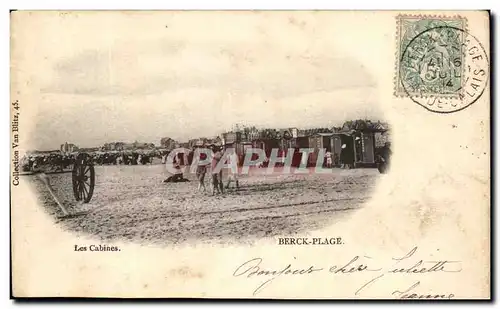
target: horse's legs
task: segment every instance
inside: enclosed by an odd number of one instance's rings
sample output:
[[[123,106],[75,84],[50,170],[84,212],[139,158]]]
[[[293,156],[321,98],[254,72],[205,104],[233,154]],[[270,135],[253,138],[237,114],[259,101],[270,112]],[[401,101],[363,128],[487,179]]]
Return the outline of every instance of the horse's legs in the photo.
[[[222,176],[222,169],[219,173],[218,177],[219,179],[219,184],[220,192],[223,193],[224,193],[224,186]]]
[[[199,180],[198,191],[202,190],[201,189],[202,186],[205,193],[206,189],[204,181],[205,175],[206,174],[203,174],[199,176]]]
[[[217,176],[217,174],[212,174],[212,195],[215,195],[215,191],[218,191],[220,194],[219,188]]]

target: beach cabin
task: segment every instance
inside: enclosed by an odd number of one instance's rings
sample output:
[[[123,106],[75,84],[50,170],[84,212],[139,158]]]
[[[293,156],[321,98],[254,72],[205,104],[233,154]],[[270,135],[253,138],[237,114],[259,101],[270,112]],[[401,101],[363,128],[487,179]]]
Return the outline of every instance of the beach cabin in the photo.
[[[309,148],[314,148],[315,151],[309,155],[308,165],[312,166],[316,166],[317,160],[319,153],[320,149],[325,149],[324,154],[328,151],[332,152],[333,147],[332,146],[332,140],[333,133],[315,133],[309,137]],[[324,155],[323,156],[323,162],[324,160]]]
[[[354,133],[355,153],[355,167],[376,167],[375,158],[375,136],[374,132],[367,130],[362,130],[364,131]]]

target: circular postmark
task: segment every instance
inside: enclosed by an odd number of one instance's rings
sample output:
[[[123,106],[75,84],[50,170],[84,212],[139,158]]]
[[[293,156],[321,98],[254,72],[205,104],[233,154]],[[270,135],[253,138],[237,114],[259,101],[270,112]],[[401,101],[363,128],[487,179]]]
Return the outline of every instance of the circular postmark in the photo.
[[[416,35],[405,47],[401,56],[399,73],[402,86],[409,98],[416,103],[433,112],[442,113],[451,113],[463,110],[478,100],[483,94],[489,79],[489,63],[486,51],[476,37],[461,29],[449,26],[441,26],[428,29]]]

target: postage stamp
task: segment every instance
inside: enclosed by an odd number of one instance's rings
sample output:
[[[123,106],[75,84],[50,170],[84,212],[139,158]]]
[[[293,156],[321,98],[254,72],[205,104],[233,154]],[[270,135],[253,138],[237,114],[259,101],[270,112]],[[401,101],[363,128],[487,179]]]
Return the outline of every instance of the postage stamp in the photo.
[[[466,31],[466,20],[460,17],[416,16],[398,15],[398,52],[396,66],[396,95],[407,96],[417,95],[424,96],[456,96],[460,90],[462,82],[463,61],[462,44],[464,39],[461,30]]]
[[[487,84],[489,63],[483,46],[474,36],[467,32],[467,20],[461,17],[417,16],[399,15],[398,20],[398,50],[396,63],[395,96],[408,97],[428,110],[440,113],[446,113],[455,112],[463,109],[475,102],[482,94]]]

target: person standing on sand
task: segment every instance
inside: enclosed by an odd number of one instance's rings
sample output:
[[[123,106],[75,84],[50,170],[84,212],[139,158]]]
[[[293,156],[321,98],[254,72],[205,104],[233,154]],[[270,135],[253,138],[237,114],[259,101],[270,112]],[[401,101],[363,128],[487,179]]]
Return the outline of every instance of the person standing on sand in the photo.
[[[204,191],[205,193],[206,189],[204,182],[205,177],[207,170],[207,165],[209,164],[200,163],[207,159],[207,155],[202,152],[199,154],[199,158],[194,158],[198,160],[199,161],[195,163],[197,164],[196,175],[199,183],[198,186],[198,191],[200,191],[202,187],[203,189],[203,193]]]
[[[346,168],[347,164],[347,155],[346,144],[344,144],[341,146],[340,161],[341,167],[342,169]]]
[[[238,170],[238,157],[235,150],[231,149],[232,153],[229,155],[230,165],[234,165],[236,167],[236,171],[233,171],[231,167],[229,168],[228,173],[228,177],[226,187],[227,190],[229,188],[230,182],[234,180],[236,185],[236,189],[239,189]]]
[[[327,168],[331,168],[332,166],[332,155],[330,151],[327,151],[325,155],[326,161],[326,166]]]
[[[211,168],[212,172],[212,195],[215,195],[215,191],[222,194],[223,192],[222,172],[222,168],[218,171],[216,170],[219,163],[222,157],[222,154],[221,150],[217,147],[213,147],[213,150],[214,154],[212,160]]]

